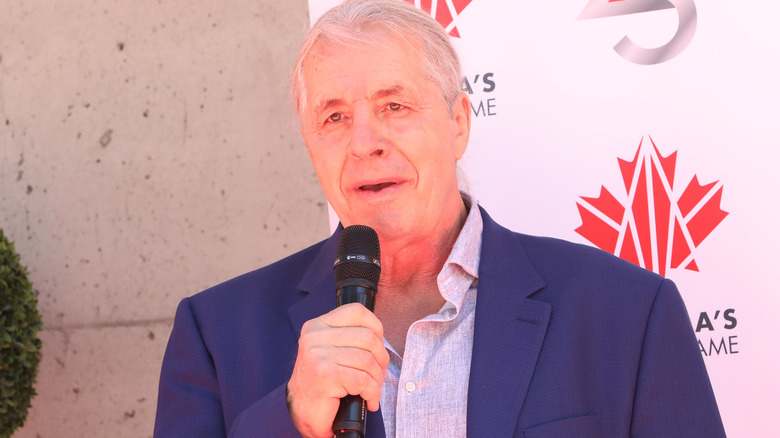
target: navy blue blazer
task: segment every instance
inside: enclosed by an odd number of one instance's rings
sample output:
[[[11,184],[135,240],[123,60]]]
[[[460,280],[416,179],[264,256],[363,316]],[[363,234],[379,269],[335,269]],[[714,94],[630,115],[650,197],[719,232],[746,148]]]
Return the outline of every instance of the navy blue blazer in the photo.
[[[482,210],[484,226],[467,409],[468,437],[725,437],[712,389],[683,301],[672,282],[593,247],[515,233],[498,225]],[[162,367],[154,437],[300,437],[287,412],[285,391],[296,357],[297,340],[303,323],[335,308],[335,285],[332,267],[339,231],[328,239],[280,261],[187,298],[180,303]],[[385,437],[380,411],[367,417],[367,438]]]

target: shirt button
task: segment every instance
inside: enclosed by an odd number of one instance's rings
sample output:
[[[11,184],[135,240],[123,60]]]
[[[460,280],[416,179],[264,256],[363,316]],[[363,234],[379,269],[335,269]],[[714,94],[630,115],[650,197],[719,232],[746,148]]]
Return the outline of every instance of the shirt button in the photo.
[[[409,382],[405,384],[405,390],[410,394],[414,392],[416,388],[416,386],[414,382]]]

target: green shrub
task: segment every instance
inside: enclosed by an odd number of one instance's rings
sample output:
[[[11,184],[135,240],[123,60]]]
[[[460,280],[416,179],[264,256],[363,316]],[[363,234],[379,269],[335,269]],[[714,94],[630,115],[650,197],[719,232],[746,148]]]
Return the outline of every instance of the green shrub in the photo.
[[[42,326],[40,314],[37,309],[37,299],[33,293],[32,286],[27,277],[27,271],[20,263],[19,256],[15,251],[13,243],[8,241],[0,228],[0,438],[10,437],[14,431],[23,425],[27,417],[32,398],[36,393],[34,387],[40,356],[41,341],[36,336]]]

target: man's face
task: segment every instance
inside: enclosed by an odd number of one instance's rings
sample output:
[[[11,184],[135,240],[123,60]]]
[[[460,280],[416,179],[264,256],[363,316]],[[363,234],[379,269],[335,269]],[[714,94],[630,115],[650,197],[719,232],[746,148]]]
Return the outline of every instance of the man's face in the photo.
[[[452,116],[437,85],[422,75],[419,56],[407,42],[396,40],[385,32],[376,31],[371,34],[377,45],[348,48],[328,42],[318,42],[304,60],[304,79],[306,99],[302,117],[302,133],[323,190],[344,225],[361,224],[371,226],[385,239],[447,230],[457,213],[452,210],[462,207],[457,187],[455,168],[467,146],[470,124],[470,106],[464,94],[456,102]]]

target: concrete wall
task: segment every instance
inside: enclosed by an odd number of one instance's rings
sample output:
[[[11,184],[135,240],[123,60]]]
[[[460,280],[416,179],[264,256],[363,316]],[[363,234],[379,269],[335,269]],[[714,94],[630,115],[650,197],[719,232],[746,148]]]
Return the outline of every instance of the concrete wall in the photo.
[[[0,226],[15,243],[37,291],[45,326],[40,336],[44,345],[36,396],[27,424],[14,437],[149,437],[152,433],[159,368],[178,301],[209,286],[268,263],[327,236],[327,207],[293,118],[287,95],[288,74],[308,24],[306,0],[133,0],[5,0],[0,13]]]

